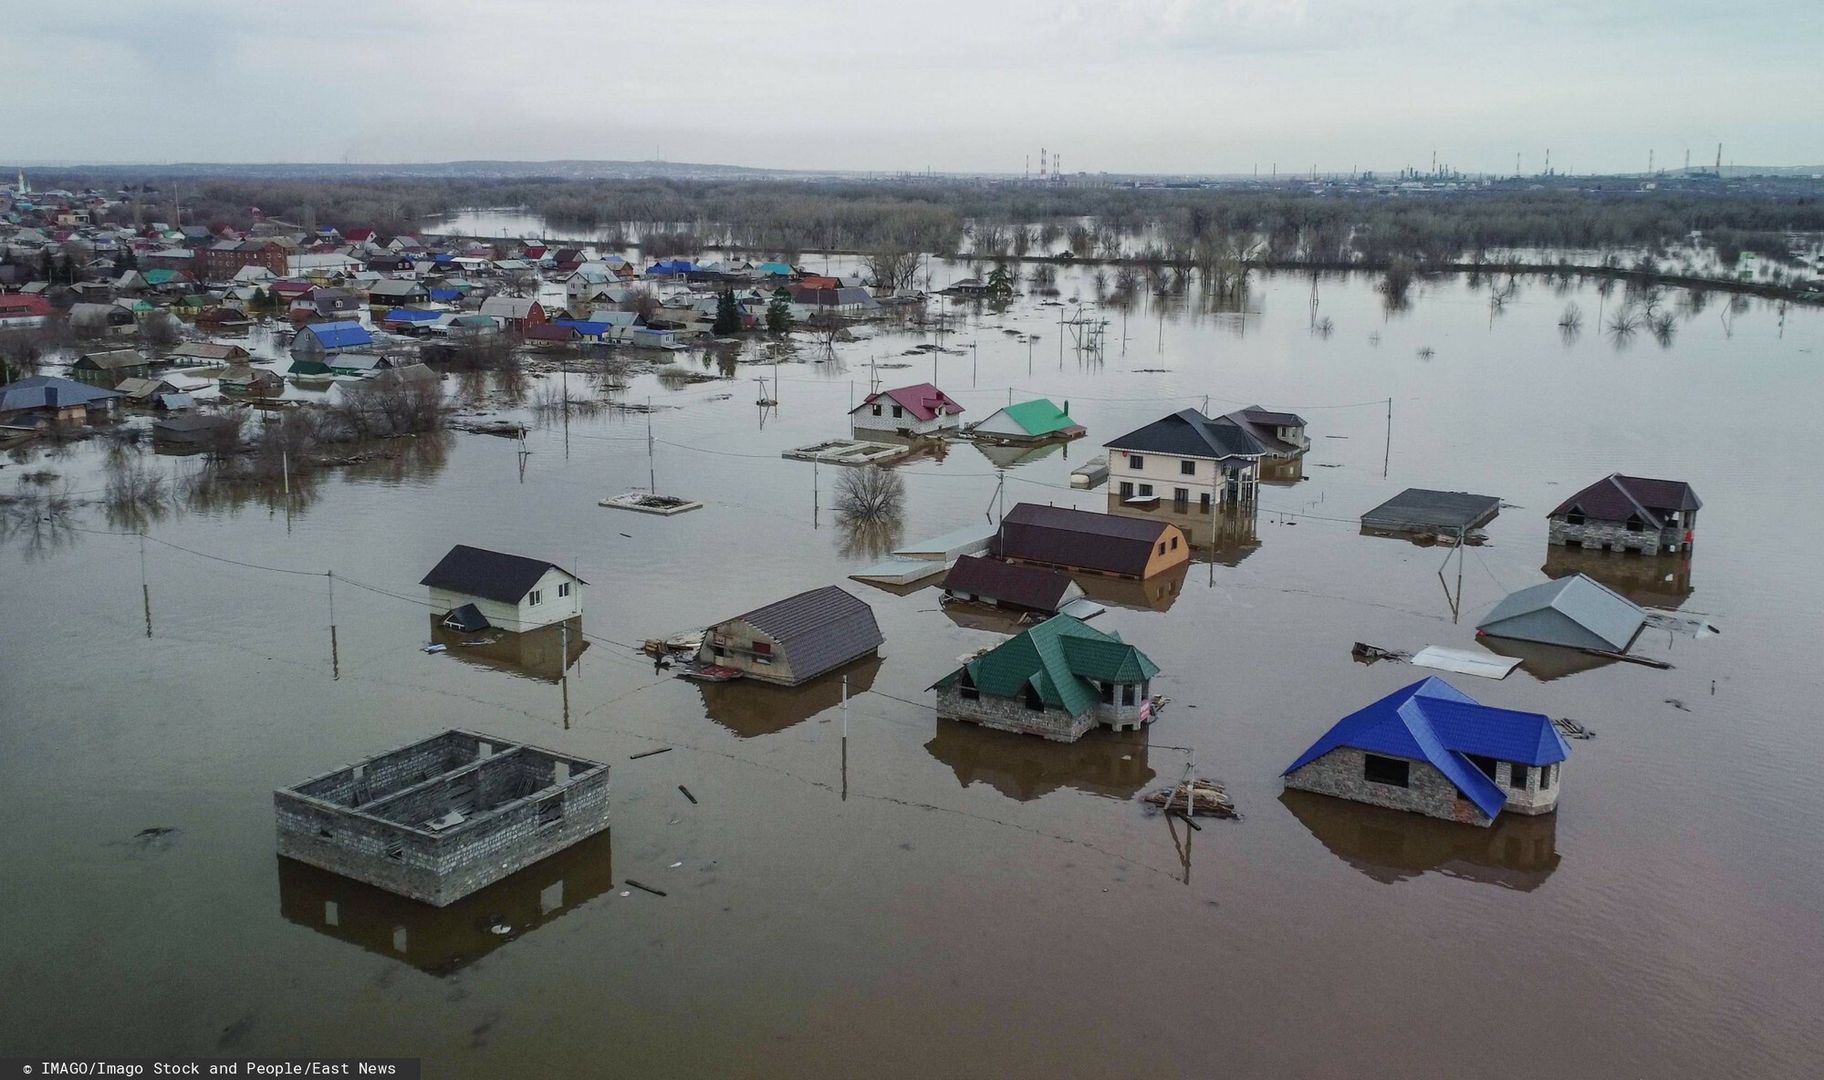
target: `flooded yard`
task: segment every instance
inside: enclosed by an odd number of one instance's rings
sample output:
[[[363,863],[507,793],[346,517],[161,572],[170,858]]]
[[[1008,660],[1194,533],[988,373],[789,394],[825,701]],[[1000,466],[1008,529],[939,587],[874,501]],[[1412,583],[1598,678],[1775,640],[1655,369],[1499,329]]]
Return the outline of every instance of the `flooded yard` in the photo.
[[[953,303],[942,352],[910,352],[931,335],[880,327],[823,353],[804,336],[778,372],[754,347],[678,360],[713,381],[643,372],[604,409],[570,417],[530,407],[550,375],[485,388],[494,415],[533,424],[525,443],[453,430],[313,481],[290,512],[276,493],[172,509],[138,536],[95,504],[54,522],[12,520],[0,554],[8,620],[0,639],[0,783],[14,810],[0,841],[12,927],[0,940],[7,993],[0,1042],[16,1053],[419,1054],[435,1077],[555,1074],[580,1064],[616,1076],[1142,1076],[1813,1076],[1823,1067],[1824,893],[1815,635],[1824,586],[1805,560],[1824,525],[1816,472],[1824,456],[1824,321],[1814,309],[1681,303],[1670,335],[1608,329],[1623,292],[1525,279],[1501,305],[1463,277],[1417,282],[1408,310],[1389,313],[1369,277],[1258,276],[1242,310],[1200,313],[1194,296],[1096,308],[1090,270],[1063,269],[1056,287],[1108,324],[1100,356],[1075,349],[1063,307],[1024,297],[1004,313]],[[1147,583],[1086,582],[1098,619],[1156,660],[1168,705],[1149,730],[1059,745],[934,719],[928,686],[998,635],[990,623],[944,612],[935,588],[885,591],[846,578],[901,543],[979,525],[1020,501],[1108,510],[1108,491],[1072,489],[1069,475],[1109,439],[1206,398],[1212,414],[1253,404],[1304,415],[1313,445],[1297,473],[1264,484],[1255,516],[1177,514],[1197,550],[1189,568]],[[1279,772],[1339,717],[1429,673],[1401,662],[1357,663],[1351,645],[1473,648],[1475,621],[1506,593],[1571,568],[1598,572],[1643,603],[1703,617],[1722,631],[1702,641],[1650,629],[1637,649],[1671,670],[1592,658],[1526,664],[1502,682],[1449,676],[1482,703],[1573,718],[1597,733],[1572,745],[1558,813],[1475,829],[1280,789]],[[612,764],[612,831],[440,910],[276,858],[273,790],[450,727],[469,728]],[[874,375],[884,387],[932,380],[978,419],[1011,402],[1046,395],[1089,429],[1085,440],[1024,454],[958,443],[905,460],[905,514],[891,525],[845,530],[831,510],[837,467],[781,459],[785,450],[839,437]],[[879,659],[849,669],[846,749],[840,679],[793,689],[679,681],[633,648],[831,582],[869,601],[886,640]],[[438,634],[419,579],[456,542],[551,559],[587,580],[580,638],[425,653]],[[1548,550],[1545,513],[1574,490],[1615,471],[1688,480],[1705,502],[1689,563]],[[1487,544],[1463,549],[1457,619],[1458,556],[1358,531],[1359,514],[1412,486],[1499,496]],[[0,472],[0,492],[43,470],[75,500],[99,498],[109,467],[100,440],[17,451]],[[1136,798],[1181,778],[1190,749],[1243,815],[1190,832]],[[598,506],[649,484],[705,506],[671,518]],[[1586,313],[1580,334],[1558,326],[1568,302]],[[559,393],[599,395],[583,373]],[[970,272],[933,264],[936,287]]]

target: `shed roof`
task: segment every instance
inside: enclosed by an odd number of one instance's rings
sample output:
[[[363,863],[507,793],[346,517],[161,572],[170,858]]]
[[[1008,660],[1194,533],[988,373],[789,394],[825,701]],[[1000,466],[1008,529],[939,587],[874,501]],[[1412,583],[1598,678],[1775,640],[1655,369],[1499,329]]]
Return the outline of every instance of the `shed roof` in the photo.
[[[1215,459],[1264,456],[1268,451],[1249,430],[1235,424],[1209,418],[1196,409],[1186,408],[1104,444],[1107,448],[1126,452],[1155,453],[1181,457]]]
[[[1667,518],[1677,513],[1699,509],[1702,505],[1689,484],[1682,481],[1632,477],[1614,473],[1576,493],[1552,510],[1548,517],[1557,517],[1578,509],[1587,517],[1605,521],[1624,521],[1637,514],[1648,524],[1656,528],[1664,527]]]
[[[1581,573],[1516,591],[1495,605],[1477,628],[1479,633],[1571,647],[1602,648],[1619,653],[1627,649],[1645,622],[1644,609]]]
[[[1004,517],[993,551],[1003,557],[1111,572],[1132,577],[1142,576],[1156,546],[1173,526],[1166,522],[1118,516],[1069,508],[1020,503]]]
[[[89,370],[104,371],[114,371],[146,366],[149,362],[146,357],[136,350],[130,349],[120,349],[84,354],[74,366]]]
[[[1410,488],[1361,515],[1362,526],[1401,530],[1432,529],[1442,531],[1474,528],[1487,523],[1498,514],[1499,498],[1469,493]]]
[[[1439,678],[1429,677],[1385,697],[1343,718],[1281,773],[1288,775],[1340,746],[1431,763],[1491,819],[1505,806],[1505,793],[1464,755],[1474,754],[1535,767],[1567,760],[1570,747],[1545,715],[1483,706]]]
[[[942,587],[947,594],[963,593],[991,598],[997,601],[1039,611],[1056,612],[1074,583],[1062,572],[1041,567],[1015,564],[987,557],[965,555],[959,558],[945,577]]]
[[[548,561],[498,552],[465,545],[455,545],[419,583],[424,586],[516,605],[549,570],[556,569],[582,582],[579,577]]]
[[[834,585],[801,593],[734,617],[729,622],[745,622],[778,641],[797,681],[805,681],[877,649],[884,642],[870,605]]]
[[[1138,649],[1121,641],[1118,635],[1097,630],[1068,615],[1057,615],[1027,630],[968,663],[938,684],[951,685],[966,671],[972,683],[984,693],[1003,698],[1022,697],[1030,687],[1047,707],[1064,709],[1074,717],[1083,715],[1101,699],[1095,681],[1141,683],[1159,672],[1158,667]]]

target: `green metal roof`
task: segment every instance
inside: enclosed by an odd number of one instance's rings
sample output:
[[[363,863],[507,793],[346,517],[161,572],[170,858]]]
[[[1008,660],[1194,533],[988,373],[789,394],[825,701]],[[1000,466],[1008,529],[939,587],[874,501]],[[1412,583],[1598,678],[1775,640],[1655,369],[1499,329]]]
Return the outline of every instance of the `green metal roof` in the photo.
[[[1035,436],[1049,435],[1077,426],[1070,416],[1048,399],[1037,399],[1008,406],[1004,410],[1011,419],[1029,434]]]
[[[973,683],[983,694],[1011,698],[1023,696],[1028,686],[1035,689],[1046,706],[1066,709],[1073,717],[1082,716],[1101,699],[1093,681],[1138,683],[1158,673],[1158,667],[1136,648],[1121,641],[1118,635],[1098,631],[1067,615],[1058,615],[1016,636],[965,666]],[[937,684],[948,687],[959,678],[960,670]]]
[[[178,271],[167,269],[152,269],[142,271],[142,277],[147,284],[155,286],[169,283],[178,277]]]

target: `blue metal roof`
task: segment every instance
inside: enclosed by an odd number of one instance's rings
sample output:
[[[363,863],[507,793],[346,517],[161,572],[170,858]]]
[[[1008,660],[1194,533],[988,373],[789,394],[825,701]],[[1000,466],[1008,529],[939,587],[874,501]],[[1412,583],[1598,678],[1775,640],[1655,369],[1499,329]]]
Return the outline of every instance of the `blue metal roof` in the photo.
[[[459,289],[447,288],[431,288],[429,292],[429,298],[435,301],[459,301],[462,297],[462,293]]]
[[[560,319],[555,321],[556,325],[575,329],[585,336],[599,336],[606,333],[612,328],[610,323],[603,321],[595,321]]]
[[[1383,698],[1343,718],[1281,774],[1288,775],[1340,746],[1431,763],[1492,819],[1505,804],[1505,794],[1464,756],[1474,754],[1535,767],[1567,760],[1570,748],[1545,715],[1482,706],[1441,679],[1430,677]]]
[[[309,324],[301,331],[316,336],[325,349],[334,349],[358,347],[372,344],[372,339],[367,329],[357,322],[347,321]]]
[[[432,310],[403,308],[393,308],[388,311],[383,320],[393,322],[432,322],[438,319],[444,313]]]
[[[648,276],[659,275],[682,274],[696,270],[696,266],[692,261],[683,259],[656,262],[646,270]]]

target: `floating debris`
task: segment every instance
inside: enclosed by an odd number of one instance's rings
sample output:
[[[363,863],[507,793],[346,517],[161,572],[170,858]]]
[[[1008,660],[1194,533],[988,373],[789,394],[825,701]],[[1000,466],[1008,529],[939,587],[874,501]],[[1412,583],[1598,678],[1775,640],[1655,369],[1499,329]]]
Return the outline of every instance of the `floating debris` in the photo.
[[[665,892],[631,879],[625,879],[625,884],[632,887],[660,897],[664,897],[669,895]]]
[[[634,491],[602,500],[597,504],[603,507],[616,508],[663,516],[669,516],[703,508],[703,503],[677,497],[645,492]]]
[[[1564,717],[1553,719],[1554,726],[1567,738],[1585,740],[1594,738],[1596,733],[1576,720]]]
[[[695,806],[698,802],[697,798],[692,794],[688,788],[680,784],[677,789]]]
[[[1396,661],[1410,661],[1410,655],[1401,651],[1388,649],[1357,641],[1352,645],[1351,654],[1354,659],[1367,664],[1372,664],[1383,660]]]
[[[1199,778],[1187,782],[1182,782],[1169,788],[1161,789],[1144,797],[1144,801],[1167,811],[1182,814],[1187,803],[1191,808],[1190,816],[1211,816],[1234,819],[1239,816],[1225,790],[1213,781]]]
[[[669,752],[674,748],[671,747],[664,747],[656,749],[642,752],[630,755],[629,760],[636,760]]]

